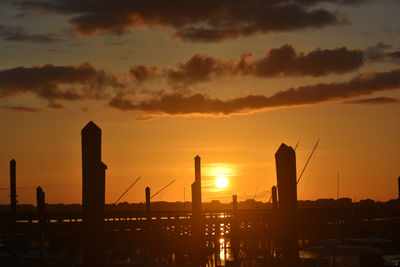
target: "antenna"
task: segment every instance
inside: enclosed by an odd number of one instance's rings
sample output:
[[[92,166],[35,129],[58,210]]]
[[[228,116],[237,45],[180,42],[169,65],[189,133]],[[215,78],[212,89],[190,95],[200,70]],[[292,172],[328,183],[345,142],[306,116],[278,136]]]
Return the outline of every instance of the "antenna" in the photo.
[[[149,198],[151,199],[161,192],[177,180],[174,180],[172,181],[165,186],[163,188],[158,191],[152,196]]]
[[[269,204],[272,200],[273,196],[272,192],[272,188],[271,190],[271,194],[270,198],[268,202]],[[274,184],[272,187],[275,186]]]
[[[133,186],[134,185],[136,184],[139,179],[141,179],[141,176],[139,176],[124,192],[114,203],[113,205],[116,205],[120,200]]]
[[[256,198],[256,196],[259,184],[257,184],[254,196],[254,201]]]
[[[315,150],[319,143],[319,139],[320,141],[319,137],[308,159],[307,160],[307,161],[296,183],[297,184],[298,184],[308,164]]]
[[[294,149],[296,151],[297,148],[300,142],[300,141],[299,139]]]

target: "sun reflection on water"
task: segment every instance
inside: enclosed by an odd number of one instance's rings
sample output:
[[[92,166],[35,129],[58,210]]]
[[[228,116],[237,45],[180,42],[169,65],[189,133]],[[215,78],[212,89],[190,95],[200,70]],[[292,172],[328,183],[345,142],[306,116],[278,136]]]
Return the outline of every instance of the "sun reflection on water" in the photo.
[[[227,225],[221,224],[220,225],[220,229],[219,248],[219,258],[221,266],[226,266],[227,262],[232,260],[231,244],[230,240],[225,237],[229,232],[230,231],[224,227]]]

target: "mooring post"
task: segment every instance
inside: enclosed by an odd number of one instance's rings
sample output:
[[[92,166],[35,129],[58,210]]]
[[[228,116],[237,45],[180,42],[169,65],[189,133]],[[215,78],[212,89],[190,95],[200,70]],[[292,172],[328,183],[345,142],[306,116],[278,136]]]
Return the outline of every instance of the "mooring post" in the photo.
[[[101,130],[96,124],[91,121],[81,130],[82,144],[82,178],[83,182],[82,195],[83,219],[83,236],[84,240],[83,263],[83,267],[103,266],[104,262],[104,242],[103,238],[105,195],[105,171],[107,167],[101,160]]]
[[[146,187],[145,190],[145,196],[146,206],[146,210],[147,214],[150,214],[151,203],[150,200],[150,187]]]
[[[398,200],[400,200],[400,175],[397,179],[398,183]]]
[[[39,219],[39,223],[43,223],[45,210],[45,194],[40,186],[39,185],[36,189],[37,210],[37,211]]]
[[[275,155],[278,191],[279,203],[279,217],[278,230],[279,238],[282,250],[282,258],[283,266],[298,266],[299,254],[298,250],[297,229],[298,226],[296,217],[297,207],[297,189],[296,166],[296,158],[294,149],[282,143]]]
[[[36,189],[37,210],[37,211],[39,223],[38,221],[38,229],[40,241],[40,256],[41,260],[43,260],[44,248],[44,233],[45,217],[44,212],[45,214],[45,194],[40,186],[39,185]]]
[[[239,261],[238,257],[239,253],[239,247],[240,243],[239,236],[239,229],[238,208],[237,195],[232,195],[232,213],[233,217],[231,221],[232,223],[231,228],[232,226],[232,235],[231,241],[232,253],[233,265],[235,266],[239,266]]]
[[[152,231],[152,224],[151,205],[151,191],[150,187],[146,187],[145,190],[145,198],[146,218],[146,229],[147,227],[145,245],[149,251],[147,252],[150,254],[151,254],[152,246],[154,239]],[[149,262],[146,264],[150,264],[150,262]]]
[[[11,210],[10,223],[10,236],[11,258],[11,266],[16,266],[16,212],[17,197],[16,192],[16,162],[13,158],[10,162],[10,206]]]
[[[204,266],[204,262],[202,256],[204,249],[204,228],[202,214],[202,210],[201,203],[202,205],[201,194],[201,159],[198,155],[194,158],[195,162],[195,182],[191,184],[192,196],[192,226],[191,224],[192,232],[192,246],[193,266]]]

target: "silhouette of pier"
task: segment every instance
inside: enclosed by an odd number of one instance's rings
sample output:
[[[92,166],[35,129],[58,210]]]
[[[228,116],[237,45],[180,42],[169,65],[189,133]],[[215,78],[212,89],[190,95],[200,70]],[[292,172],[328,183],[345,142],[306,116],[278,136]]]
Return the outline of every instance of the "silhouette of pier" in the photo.
[[[82,209],[74,212],[46,210],[45,195],[41,187],[37,187],[37,212],[27,212],[17,211],[16,178],[16,160],[10,161],[10,211],[0,215],[0,237],[3,241],[5,250],[10,255],[5,266],[76,266],[161,266],[165,265],[190,266],[300,266],[299,250],[307,246],[319,244],[322,239],[345,237],[351,228],[366,233],[372,229],[396,229],[400,226],[399,222],[391,219],[399,216],[399,208],[356,208],[352,206],[328,208],[297,208],[296,154],[292,148],[284,144],[280,146],[275,155],[276,162],[277,186],[273,186],[271,190],[272,207],[259,209],[239,209],[237,195],[232,195],[232,202],[228,209],[211,210],[203,208],[201,188],[201,159],[198,155],[194,159],[194,181],[191,186],[192,200],[192,210],[173,210],[161,211],[152,209],[150,187],[145,187],[145,202],[143,210],[120,211],[105,205],[105,171],[108,167],[101,161],[101,129],[91,121],[82,130]],[[26,257],[22,263],[17,256],[33,246],[40,252],[37,258]]]

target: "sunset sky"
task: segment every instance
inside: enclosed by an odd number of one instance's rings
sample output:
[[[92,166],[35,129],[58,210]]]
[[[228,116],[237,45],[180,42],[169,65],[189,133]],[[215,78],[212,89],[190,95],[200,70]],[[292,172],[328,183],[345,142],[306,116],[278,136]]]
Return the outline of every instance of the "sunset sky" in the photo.
[[[198,154],[202,158],[203,200],[231,201],[231,194],[238,194],[241,201],[250,198],[268,202],[271,188],[276,182],[274,154],[282,142],[294,147],[299,140],[297,151],[297,172],[300,173],[317,139],[320,143],[298,186],[298,199],[336,198],[337,174],[340,178],[340,196],[358,200],[368,198],[384,201],[397,197],[397,178],[400,174],[400,0],[248,0],[2,0],[0,9],[0,204],[9,203],[9,161],[14,157],[17,162],[17,193],[19,203],[35,203],[35,188],[40,185],[45,190],[47,203],[80,203],[82,188],[80,130],[92,119],[102,130],[102,160],[108,167],[106,174],[106,203],[114,202],[139,175],[143,177],[121,201],[144,202],[144,188],[149,185],[154,193],[175,178],[174,183],[153,200],[176,201],[191,200],[190,186],[194,179],[194,157]],[[220,176],[227,177],[228,186],[220,188],[214,182]]]

